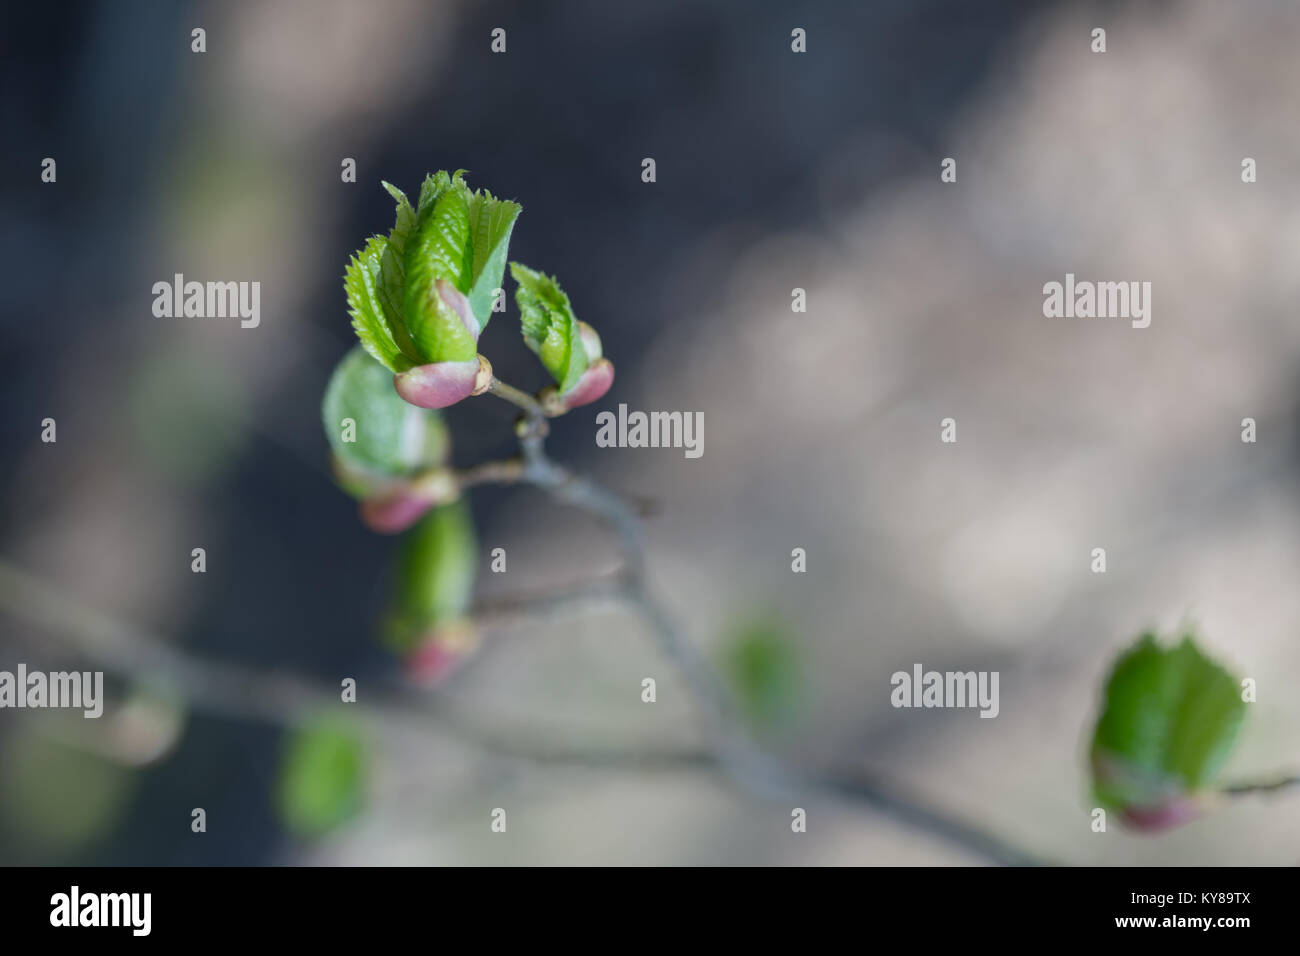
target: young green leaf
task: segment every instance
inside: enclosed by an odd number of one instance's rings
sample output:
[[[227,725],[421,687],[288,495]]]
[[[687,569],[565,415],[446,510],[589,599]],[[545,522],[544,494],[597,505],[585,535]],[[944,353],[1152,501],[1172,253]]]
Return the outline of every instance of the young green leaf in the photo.
[[[564,393],[573,388],[587,368],[589,360],[580,329],[567,297],[554,279],[513,261],[510,265],[512,275],[517,283],[516,300],[520,312],[523,336],[528,347],[534,351],[557,383],[559,392]]]
[[[405,253],[407,240],[415,229],[416,223],[416,214],[403,190],[385,181],[381,181],[383,187],[397,203],[395,224],[389,235],[388,240],[400,262]]]
[[[472,249],[472,265],[470,286],[467,293],[474,314],[483,329],[490,319],[495,292],[502,286],[510,236],[522,206],[516,203],[497,199],[487,190],[478,190],[469,197],[468,208]]]
[[[418,352],[426,363],[471,360],[477,355],[477,328],[470,329],[463,318],[437,290],[437,279],[447,280],[462,294],[468,290],[471,265],[470,226],[467,193],[463,186],[454,184],[434,200],[427,214],[421,216],[405,250],[404,263],[405,286],[403,298],[407,329]]]
[[[405,476],[445,463],[450,450],[449,432],[439,413],[414,407],[401,399],[393,387],[393,376],[361,347],[354,347],[337,366],[327,386],[322,404],[322,422],[333,453],[355,472],[391,477]],[[369,489],[355,488],[350,491],[362,493]]]
[[[464,170],[458,170],[453,176],[444,171],[426,175],[417,200],[416,216],[418,220],[422,221],[427,218],[435,202],[441,195],[455,184],[463,186],[462,179]]]
[[[1106,687],[1104,709],[1096,727],[1091,750],[1095,796],[1103,806],[1118,809],[1135,820],[1159,820],[1169,808],[1184,802],[1209,786],[1228,756],[1246,711],[1237,680],[1218,664],[1204,655],[1189,634],[1174,647],[1162,648],[1150,632],[1142,637],[1118,659]]]
[[[414,208],[404,192],[386,181],[383,186],[397,204],[395,222],[387,237],[374,237],[352,258],[344,281],[354,328],[367,351],[397,375],[419,367],[451,365],[450,370],[429,372],[459,381],[474,374],[478,336],[490,317],[495,291],[500,287],[510,235],[521,207],[517,204],[498,200],[487,191],[472,192],[463,180],[463,171],[427,175]],[[410,399],[416,404],[448,400],[442,396]]]
[[[395,341],[401,352],[417,364],[422,360],[407,331],[403,296],[405,287],[404,260],[405,251],[416,224],[416,215],[403,191],[384,181],[383,186],[396,201],[396,219],[380,255],[380,272],[375,291],[386,316]]]
[[[389,642],[400,651],[412,650],[432,631],[461,620],[467,615],[472,598],[478,559],[477,541],[468,505],[462,500],[433,509],[406,536],[400,553],[392,607],[387,629]]]
[[[318,837],[339,826],[357,813],[363,805],[364,773],[364,754],[362,742],[347,725],[332,719],[300,727],[289,739],[277,787],[276,802],[280,817],[287,828],[302,837]]]
[[[353,327],[366,351],[391,371],[397,373],[407,370],[416,363],[398,347],[394,327],[380,299],[380,291],[383,282],[382,261],[389,242],[382,237],[375,236],[349,261],[345,274],[345,290]]]

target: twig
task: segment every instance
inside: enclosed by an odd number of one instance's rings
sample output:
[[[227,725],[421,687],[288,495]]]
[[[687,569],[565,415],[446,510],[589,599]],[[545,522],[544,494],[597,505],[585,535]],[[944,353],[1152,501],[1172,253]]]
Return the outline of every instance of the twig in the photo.
[[[69,642],[81,656],[130,682],[159,682],[180,692],[192,707],[210,714],[293,727],[314,713],[338,706],[340,699],[339,687],[284,673],[274,673],[194,656],[157,636],[145,634],[103,613],[79,605],[51,585],[0,560],[0,607]],[[490,727],[448,705],[442,697],[399,685],[368,681],[359,691],[357,703],[349,705],[361,718],[426,730],[431,720],[450,734],[490,754],[533,763],[635,771],[727,771],[718,752],[688,747],[656,748],[557,743],[567,736],[553,728],[538,730],[534,723],[518,727]],[[1038,861],[992,835],[893,793],[867,777],[846,771],[827,771],[800,777],[799,786],[866,806],[905,825],[925,831],[993,863],[1028,864]],[[564,593],[585,599],[594,595],[615,593],[608,578]],[[536,608],[532,598],[518,598],[510,611]],[[506,601],[479,607],[486,614],[511,604]],[[556,606],[557,594],[543,596],[541,606]]]
[[[456,472],[457,482],[462,489],[484,484],[516,484],[522,479],[524,471],[524,462],[518,458],[498,461],[488,461]]]
[[[945,842],[959,846],[977,856],[1005,866],[1032,866],[1055,865],[1050,861],[1032,854],[989,831],[927,806],[918,799],[904,795],[870,777],[838,770],[829,770],[812,777],[814,784],[850,802],[865,805],[905,826],[927,833]]]
[[[540,403],[534,396],[518,388],[511,386],[497,378],[493,377],[488,388],[488,392],[511,403],[523,411],[531,418],[544,420],[545,414]]]
[[[641,528],[635,507],[591,479],[572,473],[545,454],[546,412],[534,397],[494,379],[488,391],[523,410],[517,429],[523,458],[482,464],[458,473],[462,488],[487,483],[529,483],[605,522],[618,537],[623,565],[617,574],[558,592],[503,598],[477,604],[474,617],[545,612],[576,601],[616,597],[632,603],[648,623],[662,651],[679,669],[705,713],[711,746],[706,749],[644,749],[556,746],[563,734],[514,728],[504,731],[485,728],[445,705],[443,698],[407,687],[368,682],[355,707],[361,715],[404,723],[434,718],[450,731],[487,752],[531,761],[629,769],[719,770],[747,793],[770,799],[830,795],[871,809],[998,864],[1031,864],[1039,861],[996,836],[897,794],[861,773],[833,768],[811,771],[788,764],[758,747],[712,668],[687,637],[681,625],[648,585]],[[86,658],[131,681],[159,680],[176,688],[197,708],[231,717],[294,725],[313,711],[339,704],[339,688],[284,674],[269,673],[223,662],[199,659],[178,648],[68,600],[53,587],[0,561],[0,605],[65,637]]]
[[[1294,787],[1300,787],[1300,775],[1293,775],[1258,781],[1243,781],[1221,788],[1218,792],[1230,796],[1238,796],[1250,794],[1280,791]]]
[[[0,607],[65,638],[82,657],[127,680],[154,680],[175,686],[195,706],[212,714],[291,725],[313,709],[333,706],[341,702],[340,689],[316,683],[291,674],[268,673],[221,661],[197,658],[170,642],[77,603],[48,583],[0,560]],[[472,613],[477,620],[546,613],[574,604],[620,596],[619,581],[606,577],[565,589],[486,600],[475,605]],[[364,692],[375,702],[362,710],[383,707],[449,715],[432,696],[413,687],[376,681],[375,687]]]
[[[523,391],[494,379],[488,391],[521,408],[525,414],[519,434],[524,453],[522,480],[548,491],[553,497],[601,518],[615,533],[620,544],[627,599],[637,606],[651,627],[660,648],[682,674],[702,708],[722,765],[746,791],[772,796],[791,788],[790,774],[753,742],[742,720],[737,716],[729,695],[664,605],[657,599],[648,586],[640,521],[634,507],[591,479],[574,474],[548,457],[544,445],[545,413],[540,402]]]
[[[525,615],[530,617],[580,604],[623,599],[625,589],[622,573],[615,573],[600,576],[584,582],[572,584],[565,587],[483,599],[475,602],[471,611],[471,617],[479,622]]]
[[[528,393],[507,384],[494,377],[490,383],[488,392],[514,405],[525,413],[516,425],[516,434],[520,441],[525,463],[531,465],[544,460],[545,455],[543,443],[549,431],[546,413],[537,399]]]
[[[534,397],[494,379],[489,391],[521,408],[525,414],[518,431],[525,456],[520,480],[538,486],[559,500],[599,517],[615,532],[620,544],[627,598],[649,623],[662,652],[676,665],[705,711],[713,747],[710,760],[745,791],[764,798],[793,797],[811,787],[866,804],[895,819],[958,844],[994,862],[1017,865],[1038,863],[1037,859],[984,831],[894,795],[864,778],[842,772],[812,773],[791,767],[761,749],[748,732],[729,695],[667,607],[655,595],[648,584],[641,527],[636,507],[591,479],[572,472],[550,459],[544,448],[544,409]]]

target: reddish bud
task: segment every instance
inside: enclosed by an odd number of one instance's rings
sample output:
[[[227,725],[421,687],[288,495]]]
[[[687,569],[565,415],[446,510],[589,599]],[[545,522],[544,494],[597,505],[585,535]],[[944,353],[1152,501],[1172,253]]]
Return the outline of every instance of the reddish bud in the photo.
[[[602,356],[602,344],[599,336],[595,329],[587,323],[579,321],[578,325],[580,337],[589,361],[593,363]]]
[[[335,453],[331,453],[330,458],[331,470],[336,481],[348,494],[358,498],[373,496],[399,489],[404,483],[402,479],[379,473],[361,466]]]
[[[427,634],[417,647],[406,656],[405,663],[406,675],[413,681],[423,686],[433,686],[445,680],[477,647],[479,636],[469,621],[458,621],[440,626]]]
[[[436,409],[450,406],[470,396],[475,388],[480,365],[479,360],[475,358],[467,361],[434,363],[415,367],[394,376],[394,385],[399,396],[410,404],[423,408]]]
[[[400,533],[413,525],[434,506],[448,503],[458,498],[459,490],[454,474],[449,469],[436,469],[409,481],[390,486],[364,499],[360,506],[360,519],[370,530],[384,534]]]
[[[566,409],[572,409],[598,400],[606,394],[612,385],[614,377],[614,366],[607,359],[599,358],[587,368],[573,388],[558,397]]]
[[[433,502],[408,493],[400,492],[379,497],[367,498],[361,502],[359,510],[361,521],[372,531],[382,534],[397,534],[412,526],[433,506]]]
[[[1157,805],[1141,807],[1134,806],[1125,807],[1121,812],[1121,818],[1126,825],[1139,831],[1154,832],[1169,829],[1187,822],[1199,816],[1202,808],[1198,801],[1189,796],[1178,796]]]

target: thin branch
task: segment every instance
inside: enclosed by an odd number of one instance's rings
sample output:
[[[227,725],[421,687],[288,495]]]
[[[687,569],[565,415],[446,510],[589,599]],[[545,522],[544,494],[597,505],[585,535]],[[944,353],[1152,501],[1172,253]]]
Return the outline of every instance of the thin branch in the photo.
[[[1238,782],[1220,789],[1220,793],[1230,796],[1238,796],[1251,794],[1282,791],[1294,787],[1300,787],[1300,775],[1293,775],[1263,780]]]
[[[736,718],[725,690],[718,683],[712,670],[686,638],[665,607],[652,595],[646,582],[644,550],[640,523],[636,508],[592,480],[575,474],[553,461],[545,452],[546,414],[537,398],[494,377],[487,391],[523,410],[524,415],[517,430],[523,452],[522,471],[509,470],[510,479],[530,483],[549,492],[552,496],[602,519],[616,534],[620,547],[626,597],[642,611],[663,651],[686,678],[695,697],[702,703],[724,766],[744,777],[748,789],[770,790],[772,784],[770,762],[749,739],[742,723]]]
[[[215,716],[292,727],[312,714],[340,705],[342,685],[195,656],[162,637],[145,633],[106,614],[77,603],[53,585],[0,560],[0,608],[66,642],[76,654],[108,672],[130,682],[155,682],[174,689],[196,709]],[[546,749],[555,732],[538,735],[536,747],[517,741],[530,739],[530,728],[491,729],[447,705],[442,697],[405,684],[376,679],[359,688],[358,703],[347,705],[363,717],[426,726],[429,718],[441,723],[445,730],[490,753],[546,762],[587,762],[591,757],[580,749],[572,754]],[[536,615],[572,603],[617,595],[616,581],[606,577],[571,589],[504,598],[475,605],[475,619],[514,614]],[[650,752],[646,759],[662,759]]]
[[[833,769],[812,771],[791,766],[757,745],[714,671],[648,584],[643,537],[636,507],[589,478],[575,474],[546,455],[547,413],[535,397],[493,378],[487,390],[523,410],[517,430],[523,458],[481,464],[457,473],[462,488],[489,483],[529,483],[602,520],[618,538],[623,565],[617,574],[558,592],[480,602],[474,616],[542,613],[581,600],[616,598],[630,602],[646,620],[661,650],[678,668],[705,714],[710,748],[651,750],[556,746],[562,734],[513,728],[506,732],[483,728],[446,706],[441,697],[410,688],[369,683],[355,708],[363,715],[403,723],[434,718],[452,733],[491,753],[540,762],[631,769],[718,770],[749,794],[769,799],[827,794],[873,810],[999,864],[1031,864],[1039,861],[988,832],[898,795],[860,772]],[[131,681],[158,679],[181,691],[194,707],[226,716],[292,725],[314,710],[338,704],[340,689],[287,674],[268,673],[228,663],[199,659],[178,648],[67,600],[57,589],[0,561],[0,605],[64,637],[86,658]]]
[[[475,621],[482,622],[495,619],[526,616],[530,618],[582,604],[595,603],[605,600],[623,600],[625,593],[625,582],[622,573],[600,575],[587,581],[550,589],[481,599],[475,602],[470,615]]]
[[[544,448],[544,410],[535,398],[494,379],[490,391],[524,410],[525,416],[518,431],[525,458],[521,480],[543,488],[555,498],[601,519],[615,533],[620,545],[626,596],[650,626],[660,648],[679,670],[704,710],[712,746],[710,761],[745,791],[764,798],[795,797],[812,787],[867,805],[903,823],[925,830],[993,861],[1006,864],[1032,864],[1040,861],[992,835],[910,800],[904,800],[863,777],[839,771],[811,773],[789,765],[764,751],[753,739],[727,691],[669,609],[656,597],[647,580],[644,542],[637,507],[586,476],[577,475],[550,459]]]
[[[530,465],[540,462],[545,458],[543,442],[549,431],[546,413],[539,401],[533,396],[494,377],[489,384],[488,392],[514,405],[523,411],[524,415],[516,426],[516,434],[519,439],[525,462]]]
[[[522,458],[487,461],[455,472],[459,488],[466,489],[485,484],[517,484],[523,482],[526,476],[526,465]],[[633,510],[636,516],[642,518],[656,514],[660,508],[659,500],[647,497],[627,498],[627,503]]]
[[[916,798],[899,793],[881,782],[864,775],[831,770],[816,775],[812,778],[815,784],[852,803],[865,805],[907,827],[927,833],[947,843],[959,846],[977,856],[1005,866],[1033,866],[1056,865],[1051,861],[1033,855],[987,830],[927,806]]]
[[[143,633],[103,613],[78,605],[55,587],[0,560],[0,607],[69,643],[80,656],[132,683],[156,681],[175,688],[197,710],[224,717],[293,727],[312,713],[339,705],[341,689],[327,683],[194,656],[159,637]],[[717,752],[691,747],[612,747],[607,744],[559,744],[568,735],[553,728],[538,729],[533,723],[518,727],[490,727],[448,705],[441,696],[403,686],[367,682],[352,707],[361,718],[426,731],[431,721],[451,735],[487,753],[531,763],[633,771],[727,771]],[[872,809],[904,824],[932,834],[992,863],[1033,864],[1034,858],[1007,845],[997,837],[892,793],[865,776],[845,772],[812,774],[803,780],[802,785]],[[570,592],[587,596],[617,593],[610,578]],[[514,610],[533,609],[531,599],[519,599]],[[485,613],[504,609],[507,601],[479,608]],[[553,593],[542,602],[557,600]]]
[[[520,459],[508,459],[497,461],[488,461],[456,472],[457,482],[462,489],[484,484],[515,484],[522,480],[524,472],[524,462]]]
[[[488,392],[511,403],[523,411],[531,418],[545,419],[545,414],[540,403],[533,395],[493,377],[488,387]]]

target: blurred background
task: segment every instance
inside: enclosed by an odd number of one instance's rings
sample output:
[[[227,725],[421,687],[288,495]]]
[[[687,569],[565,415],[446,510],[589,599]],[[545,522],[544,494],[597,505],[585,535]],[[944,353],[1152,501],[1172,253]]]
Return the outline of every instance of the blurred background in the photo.
[[[3,124],[3,501],[0,505],[0,669],[90,667],[77,649],[128,631],[206,660],[367,690],[398,671],[377,638],[396,541],[367,533],[329,475],[318,404],[330,371],[352,342],[340,281],[347,255],[393,221],[381,178],[414,192],[426,171],[467,168],[469,182],[523,203],[510,255],[557,276],[619,370],[610,395],[554,424],[551,451],[625,494],[657,503],[648,525],[651,581],[706,655],[753,700],[786,750],[851,766],[1043,858],[1078,864],[1293,864],[1300,856],[1300,799],[1251,797],[1161,837],[1091,833],[1085,747],[1111,658],[1143,628],[1197,627],[1207,650],[1260,688],[1228,770],[1245,777],[1300,766],[1298,469],[1300,130],[1293,122],[1300,12],[1292,3],[827,2],[272,2],[7,5],[0,35]],[[188,705],[140,659],[109,680],[110,704],[99,722],[64,712],[0,712],[0,862],[123,864],[482,864],[969,864],[983,861],[963,845],[867,808],[808,794],[809,832],[793,837],[788,806],[750,799],[708,770],[539,760],[469,740],[452,721],[357,720],[360,749],[302,746],[284,720]],[[686,687],[633,613],[602,607],[486,625],[483,650],[439,691],[439,708],[506,739],[518,732],[581,751],[695,746],[700,734]],[[526,488],[474,490],[485,597],[546,588],[609,568],[616,555],[604,529]],[[1001,671],[1001,714],[892,709],[889,676],[918,662],[931,669]],[[1043,318],[1041,286],[1065,275],[1153,282],[1153,324]],[[624,402],[634,409],[704,412],[704,454],[595,447],[595,412]],[[261,282],[261,323],[154,318],[152,285],[175,275]],[[484,398],[451,410],[458,465],[513,453],[509,408]],[[532,390],[546,375],[519,339],[513,305],[479,341],[501,378]],[[491,548],[507,548],[508,573],[485,573]],[[939,421],[956,418],[958,443],[939,444]],[[509,811],[508,837],[488,829],[495,807]],[[941,158],[957,158],[958,183],[940,183]],[[1090,573],[1091,548],[1107,548],[1108,573]],[[658,703],[641,703],[642,678],[658,680]],[[1244,156],[1258,160],[1258,183],[1241,183]],[[807,314],[791,313],[792,288],[807,289]],[[1107,29],[1107,53],[1089,51],[1094,26]],[[794,547],[807,549],[807,574],[790,573]],[[42,158],[57,159],[57,183],[40,182]],[[1258,444],[1240,442],[1246,416],[1258,420]],[[342,158],[356,159],[357,183],[340,182]],[[192,548],[207,550],[207,573],[191,573]],[[791,52],[793,28],[807,30],[807,53]],[[194,807],[207,811],[207,833],[190,831]],[[493,28],[506,29],[506,53],[490,52]],[[206,30],[206,53],[190,52],[193,28]],[[44,418],[57,421],[57,443],[40,441]],[[656,159],[657,182],[641,182],[644,157]]]

